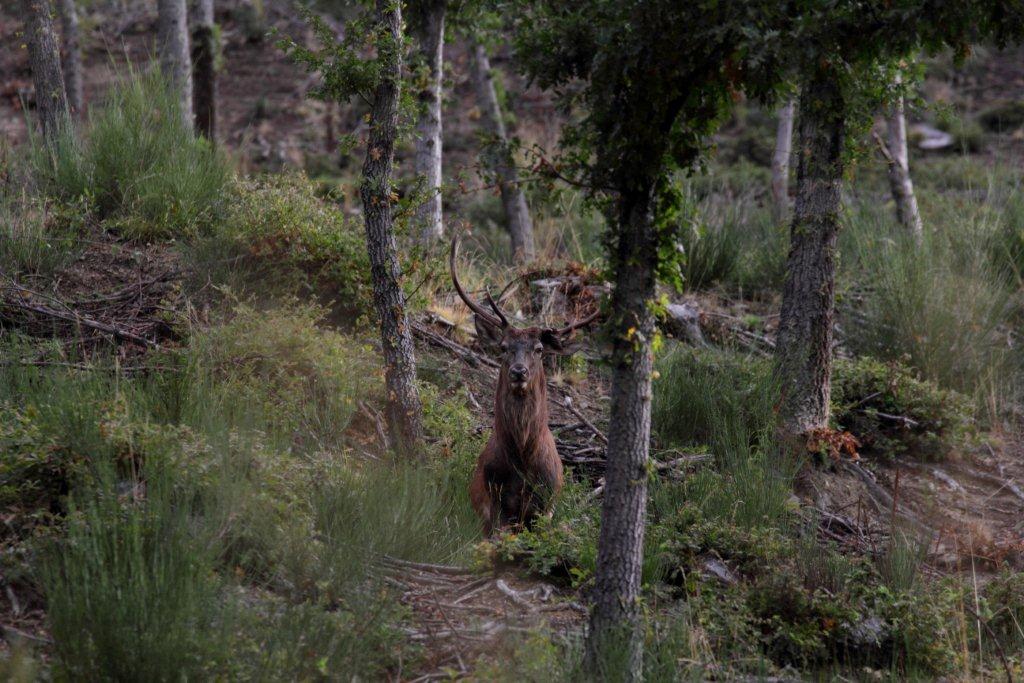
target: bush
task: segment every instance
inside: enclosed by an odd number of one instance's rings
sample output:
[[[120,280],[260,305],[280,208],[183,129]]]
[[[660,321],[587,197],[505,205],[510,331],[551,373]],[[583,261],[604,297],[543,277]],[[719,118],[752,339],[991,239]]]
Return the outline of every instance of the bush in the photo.
[[[978,122],[986,129],[995,132],[1010,132],[1024,125],[1024,101],[1006,101],[992,106],[978,114]]]
[[[225,156],[205,140],[194,135],[191,123],[182,117],[177,99],[156,71],[141,75],[131,72],[124,81],[115,86],[101,105],[92,109],[80,135],[68,129],[52,151],[39,141],[33,141],[33,155],[40,185],[53,196],[69,202],[87,198],[99,218],[108,220],[108,224],[129,238],[150,239],[195,235],[217,220],[232,172]]]
[[[264,298],[271,283],[284,293],[300,288],[321,295],[349,315],[369,309],[371,283],[368,258],[362,228],[344,217],[338,207],[330,205],[317,196],[315,185],[304,174],[293,172],[239,181],[232,186],[224,219],[209,236],[191,247],[191,258],[198,263],[199,270],[218,282],[243,289],[250,288]]]
[[[906,454],[929,460],[941,459],[962,446],[974,428],[973,407],[969,399],[953,391],[940,388],[935,382],[918,379],[910,369],[895,361],[887,363],[866,357],[852,360],[840,359],[834,363],[832,389],[833,417],[840,427],[854,434],[866,451],[888,457]]]
[[[52,206],[43,201],[30,199],[23,195],[15,198],[0,197],[0,270],[9,275],[49,276],[70,262],[77,250],[78,244],[77,238],[82,224],[73,213],[77,207]]]
[[[203,410],[233,416],[236,423],[255,422],[259,429],[289,445],[306,451],[337,447],[343,443],[345,432],[361,401],[374,399],[380,392],[380,371],[373,349],[337,332],[317,327],[324,314],[322,309],[312,304],[301,304],[293,300],[283,308],[259,311],[247,305],[238,305],[229,321],[199,334],[194,340],[192,365],[198,372],[199,392],[205,402],[214,401],[215,405],[204,405]]]

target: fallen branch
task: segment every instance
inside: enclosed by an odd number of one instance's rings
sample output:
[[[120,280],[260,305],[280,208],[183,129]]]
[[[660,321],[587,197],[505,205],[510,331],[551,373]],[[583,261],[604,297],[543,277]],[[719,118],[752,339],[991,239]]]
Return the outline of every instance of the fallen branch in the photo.
[[[591,430],[598,439],[607,445],[608,439],[585,415],[574,406],[572,396],[565,394],[562,405]]]
[[[414,562],[393,557],[388,555],[383,555],[383,563],[398,567],[430,572],[451,575],[472,575],[478,573],[474,570],[469,568],[447,565]]]
[[[114,336],[125,341],[129,341],[152,348],[159,349],[160,345],[155,342],[113,325],[100,322],[76,313],[65,313],[40,305],[35,305],[7,299],[0,301],[0,305],[21,310],[32,313],[65,321]]]

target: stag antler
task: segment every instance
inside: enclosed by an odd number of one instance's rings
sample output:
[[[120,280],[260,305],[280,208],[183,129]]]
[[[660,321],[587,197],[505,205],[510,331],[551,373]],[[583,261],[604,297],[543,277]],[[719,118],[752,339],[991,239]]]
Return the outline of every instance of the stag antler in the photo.
[[[463,289],[458,279],[456,271],[456,261],[460,242],[458,234],[452,240],[449,263],[453,284],[458,294],[471,311],[486,322],[496,327],[505,328],[509,326],[509,322],[489,293],[486,291],[486,299],[497,315],[497,318],[488,313],[484,308],[470,298]]]
[[[553,334],[559,336],[566,336],[578,328],[584,327],[597,319],[600,314],[600,308],[593,313],[585,318],[574,322],[564,327],[550,330]]]

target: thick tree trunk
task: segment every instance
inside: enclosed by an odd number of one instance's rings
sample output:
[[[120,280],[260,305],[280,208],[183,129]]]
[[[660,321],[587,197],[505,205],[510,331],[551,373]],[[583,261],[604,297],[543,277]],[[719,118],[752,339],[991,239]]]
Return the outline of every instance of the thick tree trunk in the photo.
[[[611,332],[613,337],[610,430],[592,613],[584,663],[592,679],[638,680],[641,676],[643,635],[640,623],[640,595],[647,492],[647,466],[650,437],[654,320],[649,304],[655,297],[657,242],[653,218],[652,192],[644,191],[619,201],[618,240],[614,255],[616,282],[611,305]]]
[[[908,150],[904,109],[904,100],[901,95],[890,109],[887,116],[887,129],[888,137],[887,146],[889,151],[888,172],[891,188],[896,207],[897,219],[916,240],[921,241],[923,234],[923,224],[919,211],[909,169]]]
[[[844,102],[838,86],[825,74],[810,83],[801,99],[798,157],[798,182],[776,352],[777,371],[781,390],[778,431],[783,448],[799,448],[803,438],[809,431],[827,426],[829,415],[834,309],[836,255],[843,169],[842,155],[845,135]]]
[[[217,44],[217,35],[214,17],[214,0],[196,0],[192,34],[192,62],[193,84],[192,103],[194,111],[196,131],[211,141],[215,141],[216,129],[216,60],[219,48]]]
[[[512,244],[513,259],[515,263],[524,263],[533,260],[535,256],[532,220],[510,148],[493,80],[489,59],[485,47],[478,43],[472,43],[472,70],[474,86],[484,125],[492,144],[486,155],[485,161],[496,175]]]
[[[158,17],[157,30],[157,46],[161,70],[169,85],[179,102],[182,115],[187,126],[192,127],[192,83],[188,36],[187,31],[187,13],[185,0],[157,0]]]
[[[425,200],[416,210],[415,221],[423,245],[428,246],[443,237],[442,202],[441,190],[442,182],[442,90],[444,31],[446,0],[433,0],[423,3],[417,29],[418,39],[429,70],[427,82],[418,95],[422,109],[417,125],[417,133],[415,147],[415,173],[424,179]]]
[[[795,106],[795,99],[790,99],[779,109],[778,118],[776,140],[771,167],[771,175],[773,206],[773,215],[777,221],[783,221],[789,210],[789,168],[792,149],[792,137]]]
[[[393,448],[404,455],[418,456],[422,454],[422,410],[416,382],[414,348],[405,303],[393,224],[393,159],[397,131],[401,76],[402,25],[400,4],[387,0],[376,0],[378,19],[389,32],[378,49],[382,67],[381,80],[375,91],[370,116],[370,130],[360,192],[363,205],[367,244],[371,265],[374,301],[379,320],[385,365],[387,420]]]
[[[52,144],[61,130],[69,121],[69,108],[60,60],[60,52],[53,26],[51,5],[49,0],[22,0],[22,8],[25,20],[25,30],[29,56],[29,61],[36,93],[36,103],[44,137],[48,144]]]
[[[60,0],[60,15],[64,47],[62,68],[64,74],[66,97],[72,115],[78,115],[82,112],[83,104],[83,83],[80,28],[76,4],[76,0]]]

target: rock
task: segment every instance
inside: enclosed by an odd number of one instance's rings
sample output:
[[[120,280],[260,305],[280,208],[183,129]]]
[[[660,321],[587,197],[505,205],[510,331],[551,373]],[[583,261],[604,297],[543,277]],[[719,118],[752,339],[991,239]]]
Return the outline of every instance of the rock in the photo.
[[[910,134],[917,139],[917,146],[923,150],[938,150],[950,147],[954,144],[954,138],[951,134],[924,123],[918,123],[910,126]]]
[[[666,308],[667,314],[662,326],[666,333],[679,340],[697,346],[704,346],[705,342],[700,325],[700,310],[694,304],[684,302],[668,304]]]
[[[869,616],[853,625],[850,630],[850,639],[853,644],[858,647],[872,647],[877,646],[883,642],[887,635],[887,629],[883,620],[876,616]]]
[[[733,585],[737,583],[738,579],[729,567],[719,560],[712,557],[708,557],[703,560],[701,567],[705,575],[716,579],[726,585]]]

